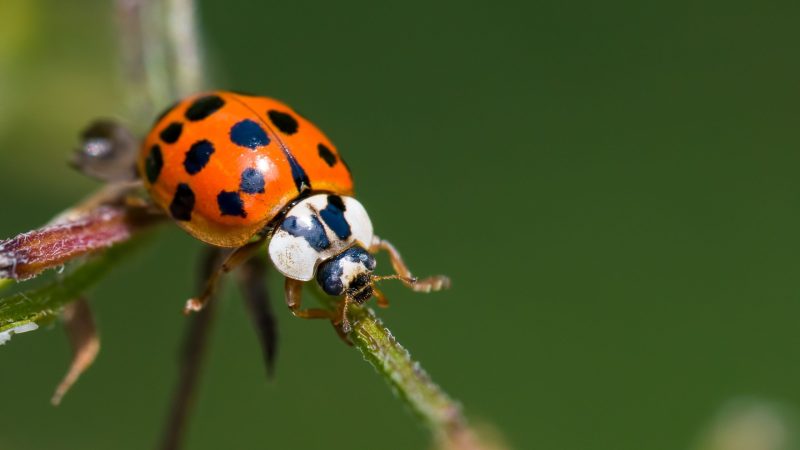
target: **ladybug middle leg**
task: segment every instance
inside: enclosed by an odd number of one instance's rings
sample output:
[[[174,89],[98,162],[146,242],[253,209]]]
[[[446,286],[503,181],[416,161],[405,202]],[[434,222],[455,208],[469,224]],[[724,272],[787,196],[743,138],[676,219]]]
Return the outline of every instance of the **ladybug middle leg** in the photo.
[[[188,315],[192,312],[200,311],[214,294],[222,276],[230,272],[252,258],[263,245],[264,238],[249,243],[230,252],[224,259],[221,265],[215,270],[211,272],[206,281],[204,290],[199,296],[189,299],[186,303],[183,312]]]

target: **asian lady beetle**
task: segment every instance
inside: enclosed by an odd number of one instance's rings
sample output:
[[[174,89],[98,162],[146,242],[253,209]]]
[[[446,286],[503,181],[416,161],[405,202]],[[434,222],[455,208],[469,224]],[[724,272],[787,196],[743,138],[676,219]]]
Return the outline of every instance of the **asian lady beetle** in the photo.
[[[172,217],[178,225],[198,239],[214,246],[235,248],[220,269],[209,279],[206,290],[202,295],[187,302],[185,312],[199,310],[215,288],[218,277],[249,257],[259,246],[269,240],[268,253],[273,264],[286,278],[285,290],[287,304],[295,316],[307,318],[329,318],[347,334],[350,328],[346,313],[349,302],[361,304],[375,295],[382,306],[386,304],[385,297],[373,286],[377,279],[398,278],[415,291],[429,292],[449,287],[449,278],[440,275],[417,281],[394,247],[374,234],[372,224],[364,207],[353,196],[353,181],[349,170],[336,148],[318,128],[284,103],[269,98],[222,91],[191,96],[169,108],[156,122],[143,143],[137,162],[138,172],[155,204]],[[326,294],[345,297],[337,314],[321,309],[301,309],[301,284],[315,278]],[[388,251],[396,275],[380,277],[373,274],[376,264],[373,254],[380,250]]]

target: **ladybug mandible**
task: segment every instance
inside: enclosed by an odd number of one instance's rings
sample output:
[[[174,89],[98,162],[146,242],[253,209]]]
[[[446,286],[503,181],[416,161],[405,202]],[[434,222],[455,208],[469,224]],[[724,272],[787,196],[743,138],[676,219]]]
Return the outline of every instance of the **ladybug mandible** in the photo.
[[[414,291],[429,292],[448,287],[450,282],[446,276],[436,276],[421,280],[415,278],[391,243],[376,236],[365,208],[353,196],[353,181],[349,169],[331,142],[316,126],[283,103],[269,98],[222,91],[190,96],[171,107],[159,117],[144,141],[137,162],[138,173],[155,204],[162,209],[182,228],[196,238],[214,246],[235,248],[220,269],[209,278],[204,294],[187,301],[185,312],[200,310],[215,288],[218,277],[244,261],[268,241],[268,251],[272,264],[286,277],[285,290],[287,305],[295,316],[306,318],[329,318],[346,333],[351,330],[346,313],[349,303],[362,304],[374,295],[383,306],[387,300],[374,286],[375,280],[397,278]],[[302,283],[315,279],[326,294],[344,297],[336,313],[321,309],[300,309]],[[380,277],[374,274],[376,263],[373,254],[381,250],[388,252],[396,275]]]

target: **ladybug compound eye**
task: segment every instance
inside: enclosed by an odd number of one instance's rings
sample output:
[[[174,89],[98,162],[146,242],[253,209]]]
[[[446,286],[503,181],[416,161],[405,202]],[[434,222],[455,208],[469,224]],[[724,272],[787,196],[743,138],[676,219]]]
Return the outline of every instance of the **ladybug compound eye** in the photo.
[[[375,258],[360,246],[355,246],[321,263],[318,269],[316,278],[319,285],[326,293],[333,296],[348,295],[357,303],[362,303],[371,298],[374,292],[372,287],[374,270],[376,265]]]
[[[92,123],[81,133],[81,143],[70,162],[73,167],[85,174],[93,178],[104,181],[130,181],[135,180],[137,176],[135,168],[138,142],[134,136],[123,126],[111,120],[101,119]]]

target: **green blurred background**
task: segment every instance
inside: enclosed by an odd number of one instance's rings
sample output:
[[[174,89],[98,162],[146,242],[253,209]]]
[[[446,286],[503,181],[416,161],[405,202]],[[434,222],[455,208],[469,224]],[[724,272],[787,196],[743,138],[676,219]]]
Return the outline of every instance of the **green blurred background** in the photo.
[[[694,449],[718,410],[739,397],[766,399],[790,414],[800,403],[800,160],[797,125],[800,114],[800,2],[781,1],[441,2],[265,2],[204,0],[199,6],[215,86],[281,97],[313,119],[337,144],[356,175],[358,193],[380,234],[395,241],[417,274],[448,273],[455,282],[452,291],[424,297],[387,283],[393,306],[380,315],[440,384],[461,401],[472,421],[492,423],[515,449]],[[93,302],[102,337],[101,357],[56,409],[47,400],[69,363],[69,348],[60,326],[16,337],[0,350],[0,449],[143,449],[156,443],[176,376],[176,357],[184,324],[181,305],[192,292],[197,243],[176,228],[166,227],[150,246],[120,267],[94,291]],[[186,448],[361,449],[427,449],[429,436],[356,352],[341,344],[327,324],[293,319],[282,305],[278,277],[272,279],[282,338],[277,379],[267,383],[255,335],[234,286],[227,286]],[[97,116],[125,117],[111,4],[97,0],[0,0],[0,236],[7,237],[38,226],[97,186],[65,165],[80,128]]]

